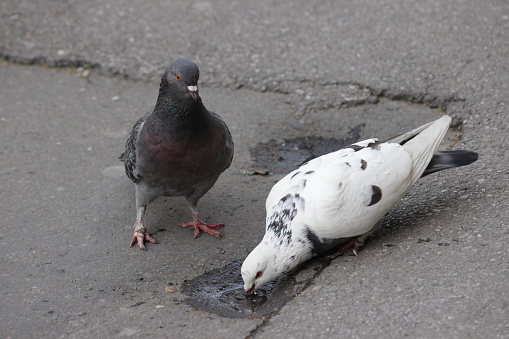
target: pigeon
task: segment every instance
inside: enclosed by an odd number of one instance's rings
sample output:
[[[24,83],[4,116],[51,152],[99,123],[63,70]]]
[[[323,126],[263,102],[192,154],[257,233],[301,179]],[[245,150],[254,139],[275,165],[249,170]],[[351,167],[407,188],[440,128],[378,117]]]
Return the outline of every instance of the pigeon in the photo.
[[[358,142],[337,151],[313,159],[287,175],[273,186],[266,201],[266,232],[262,240],[246,258],[241,269],[246,294],[253,294],[257,288],[291,270],[314,256],[342,246],[332,257],[342,254],[345,250],[354,247],[354,255],[364,242],[381,224],[381,219],[400,201],[419,178],[441,170],[468,165],[477,160],[478,154],[474,152],[456,150],[452,151],[436,152],[449,127],[451,120],[450,116],[445,115],[438,119],[409,132],[382,142],[375,138]]]
[[[136,206],[136,221],[131,246],[137,243],[140,249],[146,250],[144,242],[158,243],[147,232],[143,219],[148,204],[160,196],[184,196],[192,213],[192,221],[184,223],[181,226],[194,226],[195,239],[203,231],[218,237],[220,233],[213,229],[225,224],[206,224],[200,219],[196,203],[214,184],[222,172],[230,166],[233,157],[234,147],[230,131],[220,116],[206,109],[199,95],[198,86],[199,70],[197,65],[189,59],[181,58],[172,62],[165,71],[162,77],[158,96],[154,109],[140,118],[134,125],[125,145],[125,151],[119,158],[124,162],[126,174],[135,184]]]

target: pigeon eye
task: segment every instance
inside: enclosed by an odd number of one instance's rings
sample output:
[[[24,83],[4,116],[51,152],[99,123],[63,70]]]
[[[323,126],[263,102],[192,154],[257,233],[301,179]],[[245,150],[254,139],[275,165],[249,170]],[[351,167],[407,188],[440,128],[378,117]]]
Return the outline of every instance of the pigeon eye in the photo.
[[[181,80],[181,78],[177,73],[175,76],[177,80]]]
[[[263,274],[263,272],[259,271],[258,271],[256,275],[256,278],[260,278]]]

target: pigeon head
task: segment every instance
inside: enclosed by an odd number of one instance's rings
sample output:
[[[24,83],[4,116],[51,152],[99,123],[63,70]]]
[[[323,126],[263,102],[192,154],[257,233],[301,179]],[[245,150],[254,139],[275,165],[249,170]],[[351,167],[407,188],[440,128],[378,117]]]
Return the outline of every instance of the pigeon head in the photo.
[[[241,270],[241,274],[244,282],[244,289],[247,294],[252,294],[265,283],[275,280],[281,275],[290,271],[311,257],[309,249],[305,246],[304,242],[294,242],[290,244],[279,243],[278,238],[268,232],[262,241],[247,257],[243,263]]]
[[[181,98],[189,95],[195,101],[199,101],[198,87],[199,71],[198,66],[191,60],[184,58],[179,58],[171,63],[168,67],[165,73],[167,82],[173,92],[179,94]]]
[[[269,246],[267,242],[262,241],[248,256],[243,263],[241,270],[241,274],[244,282],[244,289],[247,294],[253,294],[259,287],[268,282],[277,278],[279,274],[276,271],[273,265],[277,258],[274,257],[273,249]]]

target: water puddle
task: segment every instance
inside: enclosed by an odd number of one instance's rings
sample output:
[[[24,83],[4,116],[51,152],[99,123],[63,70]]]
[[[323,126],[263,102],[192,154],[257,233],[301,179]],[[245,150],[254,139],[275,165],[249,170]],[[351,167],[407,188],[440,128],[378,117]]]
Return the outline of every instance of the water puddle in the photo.
[[[287,173],[292,171],[304,163],[317,157],[340,149],[358,141],[365,124],[361,124],[351,129],[349,135],[343,139],[318,137],[314,136],[300,137],[289,139],[279,144],[276,140],[271,140],[266,143],[259,143],[249,150],[253,161],[254,168],[268,169],[272,173]]]
[[[274,282],[262,286],[254,295],[246,296],[243,287],[240,271],[243,260],[238,259],[223,267],[207,272],[193,280],[183,281],[183,292],[190,297],[185,302],[193,307],[228,318],[257,318],[267,316],[283,307],[287,301],[301,293],[304,289],[330,262],[327,257],[311,259],[294,271]]]

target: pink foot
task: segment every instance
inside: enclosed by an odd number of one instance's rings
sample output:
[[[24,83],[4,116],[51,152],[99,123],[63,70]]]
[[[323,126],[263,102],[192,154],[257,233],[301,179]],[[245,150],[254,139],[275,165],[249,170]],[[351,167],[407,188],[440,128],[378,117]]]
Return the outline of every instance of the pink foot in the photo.
[[[355,245],[357,241],[357,237],[355,238],[343,246],[335,253],[329,256],[329,259],[332,260],[336,259],[339,256],[343,255],[345,251],[346,251]],[[358,247],[354,247],[353,253],[355,254],[353,255],[357,255],[357,253]]]
[[[184,227],[193,226],[194,230],[195,238],[198,238],[200,235],[200,230],[220,238],[220,232],[212,229],[214,228],[223,226],[225,225],[221,223],[215,224],[207,224],[203,222],[198,218],[196,218],[196,219],[190,222],[183,223],[182,226]]]
[[[138,243],[139,248],[146,251],[146,247],[144,245],[144,241],[146,240],[154,244],[157,244],[158,242],[148,234],[146,229],[142,223],[137,223],[132,240],[131,241],[130,246],[131,248],[134,244]]]
[[[340,256],[345,253],[344,252],[353,247],[352,251],[355,256],[358,254],[358,250],[364,245],[365,240],[366,240],[370,238],[374,236],[373,235],[369,233],[367,233],[360,236],[354,238],[349,242],[343,246],[335,253],[329,256],[329,259],[333,260],[339,256]]]

